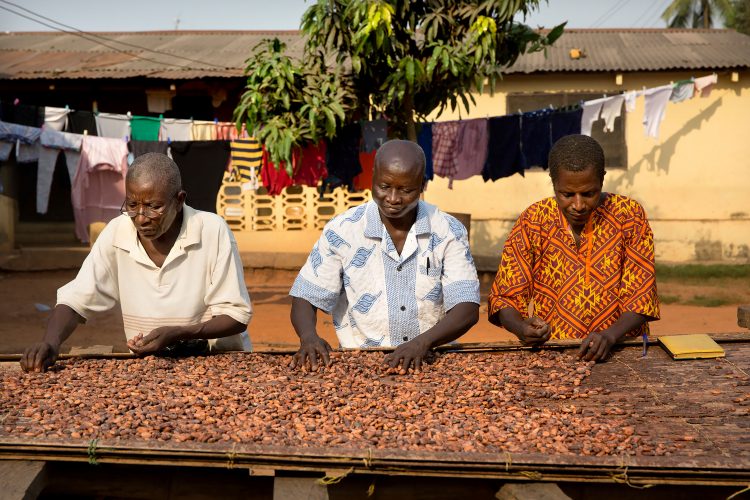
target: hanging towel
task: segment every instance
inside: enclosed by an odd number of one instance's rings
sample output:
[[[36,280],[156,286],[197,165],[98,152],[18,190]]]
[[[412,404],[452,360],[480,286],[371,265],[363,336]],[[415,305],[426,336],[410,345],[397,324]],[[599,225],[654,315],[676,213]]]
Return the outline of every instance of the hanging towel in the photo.
[[[41,127],[44,122],[44,109],[37,106],[20,104],[13,104],[13,102],[2,101],[0,104],[0,119],[3,121],[31,127]]]
[[[596,122],[599,118],[602,106],[606,98],[600,98],[594,100],[582,102],[582,107],[583,111],[581,121],[581,134],[591,136],[591,130],[594,122]]]
[[[69,108],[48,107],[44,107],[44,127],[60,132],[67,129],[68,121],[67,117],[70,112]]]
[[[231,158],[230,163],[232,172],[235,180],[242,182],[242,191],[255,190],[259,187],[258,180],[258,174],[261,168],[263,151],[258,139],[253,138],[237,139],[230,142]]]
[[[68,132],[79,134],[86,134],[96,136],[98,135],[96,122],[94,112],[77,110],[68,114]]]
[[[181,173],[183,188],[187,193],[187,204],[196,209],[216,213],[217,197],[230,156],[230,141],[177,141],[171,143],[170,147],[173,159],[177,164]]]
[[[664,118],[666,106],[672,93],[672,85],[667,85],[649,89],[643,92],[644,98],[644,113],[643,122],[646,135],[654,138],[658,138],[660,125]]]
[[[134,159],[144,154],[154,152],[168,155],[168,150],[169,146],[167,142],[163,141],[129,141],[128,146],[129,151],[132,153],[132,158]]]
[[[187,119],[165,118],[161,121],[159,133],[159,141],[187,141],[192,140],[192,119]]]
[[[602,105],[601,113],[600,117],[604,122],[603,132],[614,132],[614,125],[616,118],[620,117],[623,103],[625,99],[625,95],[618,95],[607,98]]]
[[[283,162],[277,166],[273,163],[267,150],[263,147],[263,152],[261,174],[262,185],[267,189],[269,195],[275,196],[281,194],[285,188],[293,185],[293,182],[287,173],[286,164]],[[298,154],[298,150],[294,150],[292,154],[292,164],[296,163]]]
[[[422,123],[418,134],[417,141],[419,145],[424,151],[426,163],[425,168],[425,179],[432,180],[434,176],[432,153],[433,138],[432,127],[432,123]]]
[[[550,115],[550,144],[553,145],[561,138],[568,135],[581,134],[581,119],[583,110],[579,105],[573,109],[569,109],[557,110]]]
[[[95,117],[97,129],[97,135],[101,137],[114,138],[122,140],[131,135],[130,130],[130,117],[126,115],[110,113],[98,113]]]
[[[435,122],[432,127],[432,137],[433,135],[432,150],[433,170],[436,175],[453,179],[456,173],[456,163],[455,159],[456,147],[459,131],[459,121]]]
[[[491,180],[495,181],[501,178],[508,177],[518,173],[523,176],[524,171],[521,159],[520,140],[520,115],[515,114],[490,118],[488,122],[489,138],[487,159],[482,174],[484,181]]]
[[[216,140],[233,140],[241,138],[248,138],[244,123],[242,126],[242,130],[238,131],[235,123],[229,122],[219,122],[215,124],[216,134]]]
[[[628,91],[623,94],[624,96],[625,108],[627,112],[631,112],[635,111],[636,104],[637,92],[635,91]]]
[[[481,175],[483,169],[487,158],[488,148],[488,121],[485,117],[480,119],[464,120],[460,122],[456,146],[456,152],[455,156],[456,166],[456,173],[449,183],[449,188],[452,188],[452,180],[464,180],[476,175]]]
[[[82,135],[56,131],[49,129],[43,129],[40,138],[39,160],[37,174],[37,188],[36,207],[37,213],[43,214],[47,213],[50,192],[55,168],[59,154],[63,150],[66,161],[66,166],[71,184],[73,184],[80,159],[80,153],[83,137]]]
[[[387,141],[387,121],[380,119],[378,120],[366,121],[362,123],[362,136],[363,140],[362,149],[363,152],[368,152],[376,150],[385,142]]]
[[[712,74],[704,77],[694,79],[695,91],[700,93],[701,97],[709,97],[714,84],[715,85],[718,80],[716,74]]]
[[[108,138],[87,135],[82,138],[81,157],[71,188],[71,199],[73,205],[77,236],[83,242],[89,242],[88,226],[94,222],[107,222],[120,215],[119,211],[125,196],[125,179],[127,172],[127,162],[128,150],[123,138]]]
[[[157,141],[159,133],[161,122],[160,118],[141,116],[134,115],[131,119],[131,140],[146,141]]]
[[[354,178],[354,186],[358,191],[371,190],[373,177],[374,161],[377,151],[373,151],[369,152],[359,152],[359,160],[362,170],[360,174]]]
[[[326,145],[325,141],[321,141],[316,144],[309,144],[300,151],[299,159],[295,166],[293,180],[294,185],[304,185],[312,187],[317,187],[321,179],[327,177],[326,158]]]
[[[675,83],[674,87],[670,96],[670,101],[677,103],[690,99],[694,96],[695,85],[693,79],[680,81]]]
[[[192,134],[191,139],[197,141],[205,141],[216,140],[216,122],[212,121],[194,120],[192,124]]]
[[[521,159],[523,168],[527,169],[535,166],[539,166],[545,169],[547,168],[548,156],[551,148],[550,127],[550,117],[554,110],[546,109],[536,111],[523,113],[520,120],[521,126]]]

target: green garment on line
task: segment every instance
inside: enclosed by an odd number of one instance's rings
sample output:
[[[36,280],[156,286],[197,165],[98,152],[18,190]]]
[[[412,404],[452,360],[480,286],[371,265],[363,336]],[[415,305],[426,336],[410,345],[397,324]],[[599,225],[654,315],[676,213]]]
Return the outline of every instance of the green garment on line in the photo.
[[[161,122],[161,117],[158,118],[141,116],[132,116],[131,121],[131,140],[142,141],[157,141]]]

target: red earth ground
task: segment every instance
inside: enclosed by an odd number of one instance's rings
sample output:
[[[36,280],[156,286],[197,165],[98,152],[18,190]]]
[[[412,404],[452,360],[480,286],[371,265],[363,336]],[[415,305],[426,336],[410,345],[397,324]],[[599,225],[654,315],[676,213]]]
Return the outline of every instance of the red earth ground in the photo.
[[[37,305],[54,306],[57,288],[75,277],[75,271],[49,271],[45,272],[0,273],[0,353],[10,354],[21,353],[28,344],[42,338],[49,312],[38,310]],[[256,349],[271,344],[297,345],[297,339],[289,320],[291,301],[287,293],[297,273],[286,271],[262,270],[247,270],[246,280],[254,306],[254,314],[248,331]],[[705,307],[665,304],[661,308],[662,319],[652,324],[652,333],[657,335],[691,333],[717,333],[743,331],[737,324],[737,304],[717,307]],[[63,346],[63,353],[71,346],[112,345],[115,352],[127,352],[119,308],[94,318],[87,324],[79,327]],[[489,342],[514,339],[513,335],[488,323],[486,316],[486,294],[493,276],[482,275],[482,307],[479,323],[461,338],[459,342]],[[319,331],[333,346],[337,344],[329,315],[319,314]]]

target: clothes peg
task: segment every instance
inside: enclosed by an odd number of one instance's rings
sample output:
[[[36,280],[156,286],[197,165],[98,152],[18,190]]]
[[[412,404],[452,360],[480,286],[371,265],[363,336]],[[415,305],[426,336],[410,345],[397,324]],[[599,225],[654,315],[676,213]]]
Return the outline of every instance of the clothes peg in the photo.
[[[214,123],[217,124],[218,124],[218,120],[219,122],[218,118],[214,118]]]
[[[14,106],[18,106],[20,103],[21,102],[19,98],[15,98],[13,102]]]
[[[64,108],[65,110],[69,110],[69,106],[66,104]]]
[[[124,140],[127,144],[129,141],[129,137],[127,134],[124,138]]]
[[[84,129],[83,134],[85,136],[89,135],[88,134],[88,130],[86,129]]]
[[[167,140],[168,146],[171,145],[171,138],[169,137],[167,137]]]

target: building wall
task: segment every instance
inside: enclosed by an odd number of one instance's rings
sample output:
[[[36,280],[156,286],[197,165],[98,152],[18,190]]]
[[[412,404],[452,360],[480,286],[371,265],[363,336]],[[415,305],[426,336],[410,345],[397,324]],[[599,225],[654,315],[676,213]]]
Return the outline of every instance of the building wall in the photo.
[[[644,100],[639,96],[636,111],[627,115],[625,133],[628,156],[627,168],[608,169],[603,190],[631,196],[644,206],[654,230],[657,260],[664,262],[723,261],[750,263],[750,126],[750,72],[739,72],[739,82],[731,82],[729,73],[719,74],[718,83],[708,98],[695,97],[690,101],[668,104],[658,139],[645,137],[642,124]],[[425,199],[447,211],[471,213],[472,219],[471,244],[479,268],[496,268],[506,235],[521,211],[537,200],[553,195],[551,182],[546,170],[528,170],[524,178],[518,175],[485,184],[480,175],[464,181],[456,181],[450,191],[446,179],[436,177],[425,192]],[[502,115],[507,113],[506,95],[519,92],[597,92],[603,94],[654,87],[693,76],[704,76],[706,71],[693,72],[662,72],[625,74],[622,87],[615,85],[615,74],[560,74],[508,75],[498,86],[494,96],[487,94],[476,96],[477,105],[467,114],[464,110],[448,111],[432,120],[439,121]]]

